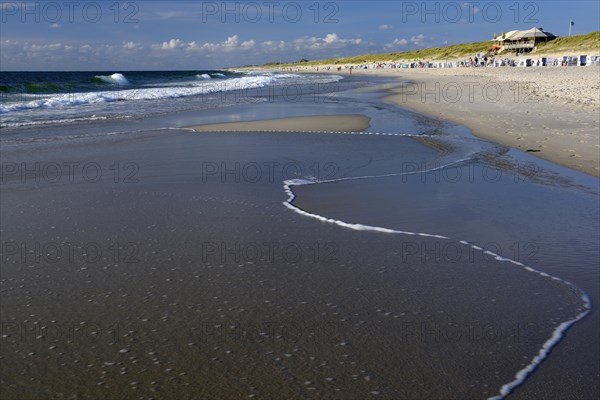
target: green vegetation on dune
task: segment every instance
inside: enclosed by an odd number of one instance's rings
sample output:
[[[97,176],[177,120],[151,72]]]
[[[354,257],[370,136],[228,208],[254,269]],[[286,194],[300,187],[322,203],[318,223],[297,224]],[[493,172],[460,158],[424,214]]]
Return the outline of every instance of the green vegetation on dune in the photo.
[[[600,30],[585,34],[570,36],[560,37],[550,42],[538,45],[536,53],[544,52],[547,53],[553,53],[565,51],[568,52],[578,52],[588,50],[593,50],[598,51],[600,48]]]
[[[287,66],[300,66],[334,64],[357,64],[369,62],[378,62],[398,60],[412,61],[413,60],[442,60],[453,59],[472,56],[477,53],[486,53],[492,44],[491,40],[487,41],[448,45],[443,47],[429,48],[399,52],[394,52],[371,54],[365,54],[340,58],[331,58],[316,60],[309,60],[303,59],[299,61],[287,63],[272,62],[263,65],[264,67]],[[543,44],[539,44],[537,49],[534,54],[542,52],[546,53],[563,51],[576,53],[582,51],[600,49],[600,31],[596,31],[585,34],[577,35],[569,37],[560,37],[550,42]],[[508,56],[515,53],[503,52],[502,55]]]
[[[318,60],[301,60],[297,62],[287,63],[282,63],[274,62],[263,65],[265,66],[288,66],[311,65],[336,64],[353,64],[367,62],[376,62],[394,60],[421,60],[425,59],[432,60],[454,58],[472,55],[478,52],[484,52],[488,50],[491,44],[488,40],[483,42],[479,42],[449,45],[444,47],[429,48],[399,52],[394,52],[371,54],[365,54],[354,56],[339,58],[330,58]]]

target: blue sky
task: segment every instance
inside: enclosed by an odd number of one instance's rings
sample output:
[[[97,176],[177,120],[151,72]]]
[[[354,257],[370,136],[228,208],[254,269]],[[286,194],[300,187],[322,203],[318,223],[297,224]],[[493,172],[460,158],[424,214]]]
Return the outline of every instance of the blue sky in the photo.
[[[491,39],[494,33],[537,26],[560,36],[568,34],[569,21],[574,20],[573,34],[599,30],[600,1],[422,1],[259,1],[187,1],[2,1],[0,8],[0,70],[105,70],[109,71],[142,70],[207,69],[247,64],[352,55],[367,52],[397,51],[455,43]]]

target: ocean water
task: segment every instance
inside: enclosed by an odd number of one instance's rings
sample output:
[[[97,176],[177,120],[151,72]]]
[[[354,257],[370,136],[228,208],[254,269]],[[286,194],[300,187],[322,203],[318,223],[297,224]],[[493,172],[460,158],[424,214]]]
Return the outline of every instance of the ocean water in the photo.
[[[184,110],[219,107],[246,102],[261,101],[276,88],[290,96],[295,96],[308,86],[326,85],[340,81],[342,76],[306,75],[282,73],[237,71],[200,70],[196,71],[68,72],[0,72],[0,128],[12,128],[114,119],[128,119],[145,117],[159,113],[170,113]]]

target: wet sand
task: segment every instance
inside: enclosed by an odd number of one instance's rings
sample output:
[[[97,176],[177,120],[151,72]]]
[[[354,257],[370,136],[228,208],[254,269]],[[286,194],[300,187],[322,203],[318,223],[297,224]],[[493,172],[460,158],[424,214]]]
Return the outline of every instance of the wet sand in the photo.
[[[208,124],[192,126],[191,128],[199,132],[236,131],[253,132],[260,131],[332,131],[355,132],[363,131],[369,127],[369,117],[358,115],[328,115],[326,116],[310,116],[292,117],[275,119],[252,121],[220,123],[221,124]]]
[[[518,268],[505,268],[481,254],[465,255],[457,260],[405,253],[414,246],[435,249],[440,240],[356,232],[306,219],[281,206],[286,197],[281,184],[287,162],[300,159],[305,168],[332,162],[341,167],[335,175],[352,177],[389,171],[390,156],[408,151],[401,162],[423,162],[435,152],[408,138],[346,135],[275,133],[201,134],[174,131],[95,141],[92,147],[85,143],[64,144],[40,155],[10,154],[21,160],[86,162],[92,160],[107,170],[116,161],[138,165],[134,183],[118,182],[110,174],[93,183],[78,178],[55,185],[15,182],[3,188],[3,240],[26,245],[34,254],[8,255],[2,271],[2,314],[5,321],[3,349],[3,398],[49,397],[158,398],[352,398],[449,398],[459,393],[463,399],[493,396],[537,351],[557,323],[577,312],[582,305],[574,292]],[[224,161],[231,171],[236,163],[277,164],[272,178],[218,173],[211,167]],[[370,213],[359,201],[347,211],[337,212],[339,200],[315,199],[318,209],[345,218],[359,218]],[[56,263],[49,242],[64,251]],[[48,252],[33,260],[36,243]],[[65,243],[75,243],[72,260],[65,251]],[[99,260],[91,254],[96,247],[103,252]],[[122,250],[115,256],[115,243]]]
[[[453,146],[423,145],[430,141],[444,143],[443,125],[403,111],[399,127],[412,130],[413,117],[422,123],[428,139],[397,135],[272,132],[192,132],[188,129],[151,131],[77,140],[50,141],[3,148],[3,162],[38,168],[38,175],[11,173],[2,184],[0,211],[3,247],[0,301],[2,316],[2,398],[144,398],[177,399],[210,398],[385,398],[486,398],[494,395],[533,359],[558,325],[583,311],[580,293],[568,285],[465,247],[460,241],[500,244],[503,254],[580,286],[597,302],[597,194],[582,176],[560,181],[549,172],[547,181],[515,181],[508,173],[499,181],[482,179],[481,170],[512,161],[504,148],[468,138],[446,138]],[[515,390],[513,398],[584,397],[598,392],[598,315],[594,313],[575,325],[526,383]],[[399,234],[354,230],[312,219],[290,210],[284,182],[299,178],[330,183],[294,187],[294,206],[330,218],[409,231]],[[475,166],[475,181],[450,182],[453,175],[413,174],[405,181],[398,172],[444,164],[468,157],[459,167]],[[540,259],[530,258],[532,243],[538,246]],[[444,235],[449,239],[414,235],[410,232]],[[286,128],[277,120],[268,123],[275,129]],[[513,227],[526,217],[527,227]],[[564,219],[547,218],[561,212]],[[54,177],[57,164],[64,172]],[[371,118],[370,126],[384,126]]]

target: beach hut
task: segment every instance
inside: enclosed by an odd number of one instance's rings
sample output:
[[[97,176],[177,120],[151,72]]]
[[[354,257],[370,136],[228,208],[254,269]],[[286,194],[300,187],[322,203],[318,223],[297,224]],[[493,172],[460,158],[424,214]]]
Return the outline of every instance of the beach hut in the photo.
[[[588,63],[587,61],[587,66],[600,65],[600,57],[599,55],[595,55],[593,56],[589,56]]]
[[[494,41],[500,44],[501,44],[506,41],[510,41],[510,40],[512,36],[521,31],[515,30],[511,31],[502,33],[502,35],[495,37],[495,38],[491,40]]]
[[[551,33],[543,31],[543,28],[537,28],[535,27],[528,30],[518,31],[520,30],[511,31],[502,35],[495,39],[496,43],[501,46],[501,50],[516,50],[519,52],[532,51],[538,43],[544,43],[557,37]]]
[[[519,67],[528,67],[532,66],[532,60],[530,59],[520,59],[517,65]]]
[[[556,38],[556,36],[548,32],[544,32],[542,28],[532,28],[525,31],[521,31],[517,33],[511,37],[511,41],[516,42],[519,49],[532,50],[539,43],[544,43],[548,41],[552,40]]]
[[[556,36],[548,32],[543,31],[543,29],[534,27],[528,30],[520,31],[511,38],[511,40],[532,40],[538,42],[542,42],[546,41],[550,39],[556,38]]]
[[[561,66],[576,66],[578,61],[578,57],[574,56],[562,56],[559,61]]]

